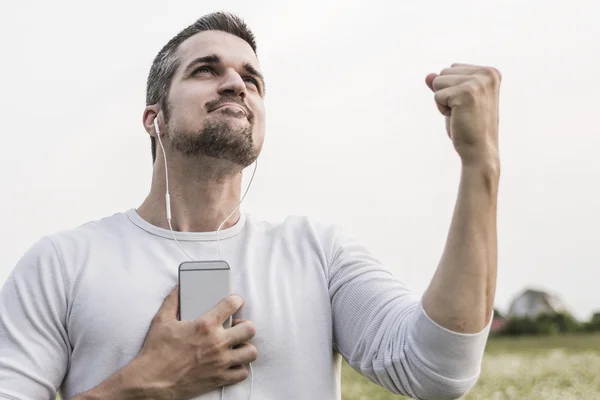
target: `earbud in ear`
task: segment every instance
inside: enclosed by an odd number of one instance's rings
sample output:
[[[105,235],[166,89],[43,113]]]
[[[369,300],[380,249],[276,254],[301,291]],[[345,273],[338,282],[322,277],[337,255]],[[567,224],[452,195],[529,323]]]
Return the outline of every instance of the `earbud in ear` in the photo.
[[[158,125],[158,121],[157,123],[158,118],[156,117],[154,120],[154,125],[156,132],[157,136],[160,136],[160,131]]]

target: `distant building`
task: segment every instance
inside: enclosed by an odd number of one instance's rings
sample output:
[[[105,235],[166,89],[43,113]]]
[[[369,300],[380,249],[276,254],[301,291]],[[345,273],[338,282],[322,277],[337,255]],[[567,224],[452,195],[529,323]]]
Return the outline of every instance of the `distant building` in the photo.
[[[513,300],[509,308],[508,317],[512,318],[516,317],[520,318],[525,317],[534,318],[541,314],[550,314],[565,313],[570,314],[567,308],[560,298],[554,294],[539,290],[527,289]]]

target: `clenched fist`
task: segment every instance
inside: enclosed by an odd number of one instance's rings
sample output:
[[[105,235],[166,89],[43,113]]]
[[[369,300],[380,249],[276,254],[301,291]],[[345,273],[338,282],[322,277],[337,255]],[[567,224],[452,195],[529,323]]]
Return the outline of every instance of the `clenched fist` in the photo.
[[[439,110],[446,118],[446,126],[447,132],[464,164],[499,162],[498,149],[499,93],[501,79],[501,74],[495,68],[464,64],[453,64],[450,68],[443,69],[439,75],[434,73],[427,75],[426,83],[435,94],[435,101]]]

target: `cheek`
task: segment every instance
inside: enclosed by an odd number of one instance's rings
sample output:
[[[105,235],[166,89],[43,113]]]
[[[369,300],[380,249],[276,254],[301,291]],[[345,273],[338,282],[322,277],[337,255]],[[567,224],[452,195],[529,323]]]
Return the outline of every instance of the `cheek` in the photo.
[[[206,116],[202,109],[197,107],[193,107],[191,103],[181,103],[177,109],[172,110],[170,118],[170,124],[179,131],[195,131],[201,128],[206,118]]]
[[[205,106],[207,101],[211,100],[209,93],[211,88],[207,87],[198,83],[194,84],[190,83],[185,85],[180,85],[170,91],[170,100],[172,108],[172,115],[177,118],[177,123],[183,125],[196,125],[206,117]]]
[[[254,124],[258,131],[259,128],[261,130],[259,131],[264,131],[266,114],[264,104],[261,103],[254,107],[253,106],[255,119]]]
[[[265,112],[264,108],[255,113],[254,130],[254,136],[262,142],[265,134],[266,124]]]

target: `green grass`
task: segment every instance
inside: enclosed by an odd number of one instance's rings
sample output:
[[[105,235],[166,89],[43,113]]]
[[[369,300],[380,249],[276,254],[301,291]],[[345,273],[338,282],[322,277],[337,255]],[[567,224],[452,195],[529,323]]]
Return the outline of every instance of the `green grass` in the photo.
[[[579,335],[556,337],[490,338],[484,358],[481,377],[475,387],[462,399],[469,400],[491,399],[496,400],[528,399],[535,400],[572,400],[600,399],[600,335]],[[368,381],[344,363],[343,369],[342,382],[343,400],[399,400],[405,397],[396,396]]]
[[[480,379],[474,388],[462,399],[469,400],[583,400],[600,399],[600,334],[547,337],[489,338]],[[399,400],[407,398],[394,395],[367,380],[344,363],[342,374],[342,400]]]

